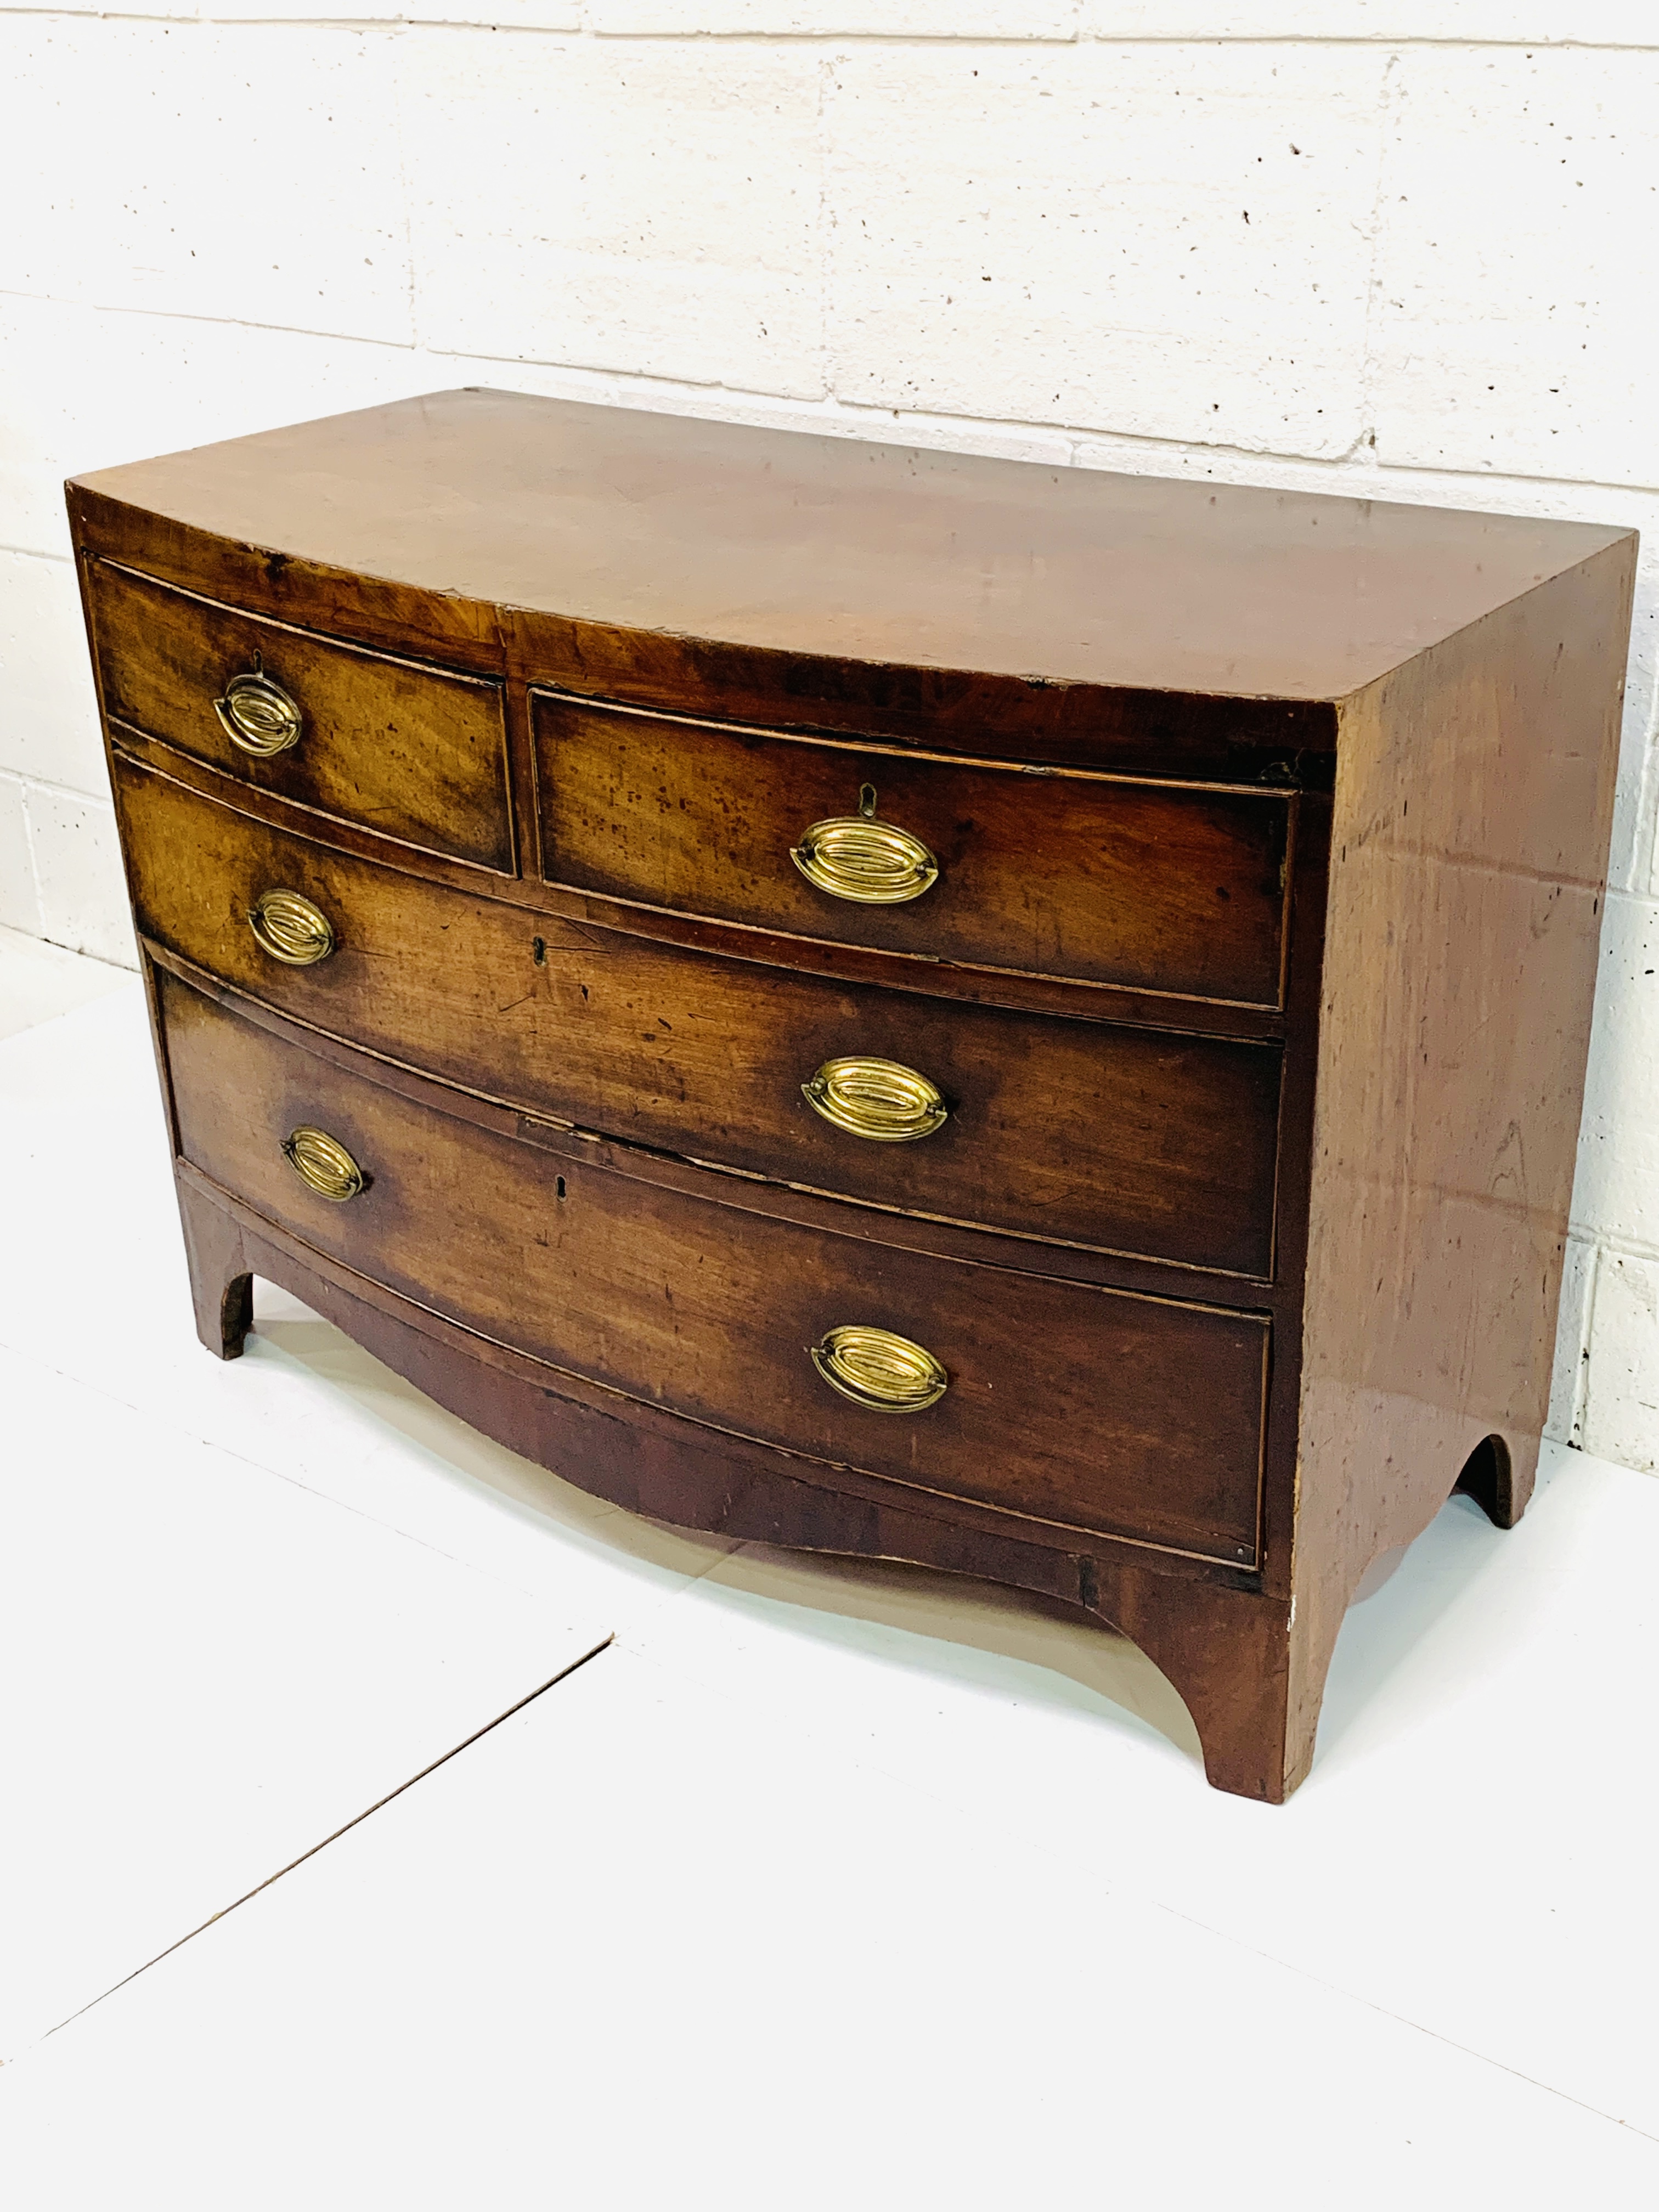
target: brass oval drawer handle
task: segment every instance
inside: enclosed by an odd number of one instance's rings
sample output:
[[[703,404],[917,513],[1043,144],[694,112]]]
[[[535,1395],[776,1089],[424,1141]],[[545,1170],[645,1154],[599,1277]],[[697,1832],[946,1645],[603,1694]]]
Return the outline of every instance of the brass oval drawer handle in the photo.
[[[940,1091],[927,1077],[903,1065],[882,1059],[854,1055],[827,1060],[801,1088],[806,1101],[826,1122],[856,1137],[877,1142],[909,1142],[928,1136],[944,1125],[950,1115]]]
[[[315,964],[329,957],[337,947],[331,924],[319,908],[301,895],[283,888],[265,892],[247,913],[248,924],[262,950],[278,962],[300,968]]]
[[[817,1373],[843,1396],[869,1410],[887,1413],[918,1413],[938,1402],[949,1386],[945,1369],[925,1347],[884,1328],[849,1324],[830,1329],[810,1353]]]
[[[260,670],[237,675],[228,683],[223,696],[213,702],[220,720],[233,744],[246,753],[260,758],[276,755],[297,744],[303,728],[303,716],[295,700]]]
[[[862,786],[859,816],[830,818],[811,824],[789,854],[799,871],[816,887],[845,901],[883,905],[905,902],[921,896],[937,880],[940,871],[933,855],[921,841],[896,825],[875,820],[877,797],[872,785]]]
[[[292,1131],[280,1148],[300,1178],[315,1194],[331,1201],[343,1203],[356,1196],[367,1187],[367,1177],[348,1151],[326,1132],[304,1124]]]

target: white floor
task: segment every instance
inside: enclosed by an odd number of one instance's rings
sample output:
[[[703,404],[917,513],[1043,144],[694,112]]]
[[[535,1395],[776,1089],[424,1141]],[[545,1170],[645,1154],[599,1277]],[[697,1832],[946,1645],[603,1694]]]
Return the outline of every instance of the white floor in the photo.
[[[1312,1778],[1280,1811],[1208,1791],[1180,1702],[1133,1649],[988,1589],[897,1569],[830,1565],[661,1529],[599,1504],[470,1433],[291,1301],[260,1285],[248,1356],[222,1365],[195,1345],[138,987],[104,969],[0,943],[0,2182],[8,2208],[479,2207],[973,2208],[1073,2201],[1125,2207],[1641,2206],[1659,2203],[1659,1795],[1653,1763],[1659,1481],[1559,1452],[1522,1528],[1502,1536],[1458,1499],[1344,1628]]]

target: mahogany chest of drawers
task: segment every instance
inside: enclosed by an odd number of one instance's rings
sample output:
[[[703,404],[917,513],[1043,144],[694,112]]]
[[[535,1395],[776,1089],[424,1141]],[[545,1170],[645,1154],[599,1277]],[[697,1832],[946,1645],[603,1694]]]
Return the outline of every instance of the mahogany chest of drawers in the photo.
[[[1629,532],[1054,470],[471,391],[442,394],[76,479],[68,491],[202,1337],[226,1357],[242,1348],[255,1273],[290,1287],[438,1400],[573,1481],[667,1521],[821,1551],[913,1559],[1049,1594],[1108,1619],[1144,1647],[1187,1700],[1218,1786],[1278,1801],[1306,1771],[1332,1644],[1367,1562],[1419,1532],[1460,1480],[1504,1524],[1525,1504],[1544,1419],[1595,966],[1635,546]]]

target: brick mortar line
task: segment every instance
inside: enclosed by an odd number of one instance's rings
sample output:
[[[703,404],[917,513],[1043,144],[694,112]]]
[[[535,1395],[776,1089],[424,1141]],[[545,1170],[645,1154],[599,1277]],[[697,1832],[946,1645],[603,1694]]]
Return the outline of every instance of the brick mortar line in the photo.
[[[102,807],[113,818],[113,800],[107,793],[91,792],[58,782],[25,769],[0,765],[0,781],[15,784],[21,789],[33,789],[56,798],[62,798]]]
[[[1578,1341],[1571,1395],[1571,1414],[1564,1442],[1582,1449],[1590,1416],[1589,1395],[1595,1362],[1593,1345],[1595,1309],[1601,1270],[1602,1247],[1592,1244],[1589,1249],[1583,1298],[1578,1321]]]
[[[1091,31],[1030,33],[830,30],[612,30],[596,26],[504,23],[478,16],[224,14],[12,6],[3,10],[8,16],[69,22],[150,22],[220,27],[241,27],[394,32],[407,29],[473,29],[490,34],[586,40],[615,45],[793,46],[851,46],[898,50],[993,50],[1060,52],[1092,47],[1364,49],[1399,52],[1645,54],[1659,52],[1659,38],[1630,40],[1564,38],[1546,33],[1537,37],[1437,37],[1428,33],[1170,33]]]
[[[1329,477],[1333,495],[1375,496],[1384,482],[1432,489],[1442,478],[1502,488],[1559,487],[1611,497],[1659,497],[1659,482],[1619,481],[1595,477],[1508,471],[1441,462],[1394,461],[1351,450],[1327,458],[1276,448],[1248,447],[1050,420],[985,417],[906,408],[896,410],[830,393],[814,398],[720,382],[654,376],[646,372],[451,350],[417,337],[407,340],[196,313],[187,310],[79,300],[2,287],[0,296],[82,313],[118,315],[296,337],[425,360],[437,367],[450,362],[575,380],[665,398],[718,397],[738,407],[787,412],[808,430],[842,423],[880,424],[885,442],[917,442],[894,431],[959,428],[967,434],[1018,439],[1048,438],[1074,449],[1091,440],[1147,453],[1305,470]],[[752,422],[753,412],[703,418]],[[1074,458],[1070,465],[1086,468],[1098,464]],[[28,553],[44,549],[15,546],[0,549]]]
[[[1568,1231],[1569,1239],[1585,1247],[1598,1257],[1626,1258],[1659,1265],[1659,1243],[1616,1231],[1590,1231],[1570,1222]]]
[[[375,347],[392,354],[412,354],[426,349],[416,338],[367,337],[341,330],[320,330],[283,324],[269,324],[240,318],[204,315],[183,310],[84,301],[50,293],[0,287],[0,299],[14,299],[87,313],[143,316],[162,322],[187,321],[217,329],[230,328],[317,339],[343,345]],[[524,364],[551,367],[555,364]]]

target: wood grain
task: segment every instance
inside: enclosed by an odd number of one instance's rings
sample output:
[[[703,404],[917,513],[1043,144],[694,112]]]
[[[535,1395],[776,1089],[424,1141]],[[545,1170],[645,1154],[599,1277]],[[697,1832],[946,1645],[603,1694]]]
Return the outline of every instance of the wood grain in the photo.
[[[1280,794],[1218,793],[918,758],[881,749],[788,739],[592,705],[533,692],[544,876],[551,882],[659,908],[737,920],[751,926],[955,961],[1275,1007],[1279,1006],[1290,802]],[[920,838],[938,861],[940,879],[921,896],[896,907],[860,905],[818,890],[800,874],[789,853],[814,822],[859,815],[865,787],[873,789],[878,814]]]
[[[294,1051],[164,974],[159,992],[184,1158],[345,1265],[479,1333],[630,1396],[823,1461],[1053,1522],[1248,1564],[1255,1554],[1261,1401],[1268,1330],[1261,1319],[935,1260],[812,1233],[596,1170],[556,1166],[537,1152]],[[872,1324],[925,1345],[946,1367],[951,1384],[940,1403],[914,1417],[869,1412],[839,1397],[815,1373],[807,1348],[842,1323]],[[282,1140],[301,1125],[325,1126],[371,1178],[363,1195],[342,1206],[309,1192],[283,1158]]]
[[[1348,702],[1334,825],[1304,1341],[1293,1725],[1310,1741],[1324,1671],[1346,1603],[1371,1557],[1420,1533],[1488,1435],[1498,1437],[1509,1465],[1509,1517],[1530,1493],[1547,1404],[1600,936],[1635,548],[1629,539],[1476,624]]]
[[[514,865],[501,686],[354,649],[178,592],[105,562],[92,568],[88,582],[107,714],[283,799],[357,823],[386,837],[506,872]],[[252,757],[231,743],[213,707],[229,679],[258,665],[287,691],[306,716],[302,736],[292,749],[265,759]]]
[[[462,894],[285,836],[124,761],[115,772],[131,851],[135,916],[145,937],[297,1018],[470,1090],[620,1139],[895,1209],[1259,1277],[1271,1271],[1279,1054],[1273,1046],[952,1006],[915,994],[872,990],[680,951]],[[844,1054],[872,1054],[918,1066],[943,1089],[952,1112],[944,1128],[918,1144],[872,1144],[830,1127],[807,1106],[800,1087],[823,1062]],[[285,967],[262,950],[247,922],[253,902],[271,888],[298,890],[329,917],[337,951],[313,967]]]

